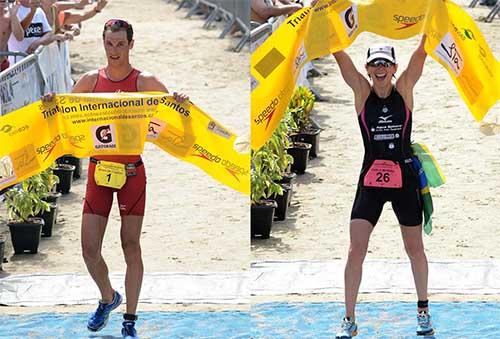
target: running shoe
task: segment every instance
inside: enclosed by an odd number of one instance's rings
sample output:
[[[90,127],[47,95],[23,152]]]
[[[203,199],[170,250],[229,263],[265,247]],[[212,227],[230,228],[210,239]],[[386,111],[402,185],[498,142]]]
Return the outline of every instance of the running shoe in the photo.
[[[105,327],[108,321],[109,314],[120,305],[122,301],[122,297],[119,293],[115,291],[113,297],[112,303],[103,303],[100,301],[97,309],[89,318],[87,327],[89,330],[94,332],[99,331]]]
[[[335,339],[349,339],[357,335],[358,334],[357,327],[356,323],[345,318],[342,321],[340,330],[336,335]]]
[[[121,331],[123,339],[138,339],[137,332],[135,328],[134,329],[135,323],[134,321],[125,321],[122,323],[123,327]]]
[[[432,326],[432,321],[431,323],[430,315],[426,312],[419,312],[417,316],[417,335],[419,336],[423,336],[432,335],[434,334],[434,330]]]

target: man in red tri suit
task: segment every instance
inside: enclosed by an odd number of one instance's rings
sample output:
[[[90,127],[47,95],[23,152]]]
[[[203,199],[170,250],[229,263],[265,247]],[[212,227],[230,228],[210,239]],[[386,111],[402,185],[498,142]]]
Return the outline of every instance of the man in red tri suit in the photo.
[[[143,163],[140,155],[107,155],[91,157],[89,163],[87,185],[83,211],[81,237],[83,258],[90,274],[100,290],[101,296],[97,310],[89,318],[87,326],[90,331],[99,331],[106,325],[110,312],[121,304],[122,296],[112,287],[109,277],[108,268],[101,254],[102,243],[115,191],[117,195],[121,218],[121,241],[127,267],[125,279],[125,290],[127,302],[122,331],[123,338],[137,338],[137,333],[135,329],[136,313],[143,275],[143,264],[141,255],[140,238],[145,206],[146,177]],[[87,73],[75,84],[73,92],[78,93],[155,91],[168,92],[165,86],[153,75],[133,68],[129,60],[129,54],[134,44],[132,26],[126,21],[114,19],[106,22],[103,32],[103,40],[107,58],[107,66]],[[114,188],[97,184],[95,178],[96,166],[103,161],[124,164],[127,172],[125,184],[120,188]],[[109,125],[97,126],[95,133],[98,140],[104,143],[109,142],[114,137],[112,129]],[[175,100],[181,102],[188,99],[186,95],[174,93]]]

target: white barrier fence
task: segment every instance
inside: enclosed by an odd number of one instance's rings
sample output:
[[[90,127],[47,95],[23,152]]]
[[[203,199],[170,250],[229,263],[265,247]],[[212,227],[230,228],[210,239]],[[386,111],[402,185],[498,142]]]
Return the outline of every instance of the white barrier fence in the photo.
[[[72,87],[71,72],[69,56],[69,43],[65,41],[60,43],[56,42],[49,45],[40,47],[35,53],[18,62],[7,69],[0,73],[0,115],[4,115],[40,99],[41,95],[51,92],[61,93],[70,92]]]

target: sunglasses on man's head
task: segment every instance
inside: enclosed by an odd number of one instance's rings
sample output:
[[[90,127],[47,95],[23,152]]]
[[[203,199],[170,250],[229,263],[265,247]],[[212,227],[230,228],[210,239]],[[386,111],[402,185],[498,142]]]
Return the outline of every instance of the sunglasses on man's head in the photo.
[[[124,28],[126,29],[130,27],[130,24],[127,22],[123,20],[119,19],[110,19],[112,20],[108,20],[105,24],[105,27],[115,27]]]
[[[368,66],[375,67],[382,66],[386,68],[390,67],[394,65],[395,64],[387,60],[383,59],[376,59],[368,63]]]

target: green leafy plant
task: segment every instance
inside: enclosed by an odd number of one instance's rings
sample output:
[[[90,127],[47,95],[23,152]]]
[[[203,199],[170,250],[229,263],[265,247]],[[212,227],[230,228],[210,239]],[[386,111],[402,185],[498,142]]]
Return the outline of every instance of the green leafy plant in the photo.
[[[59,177],[54,174],[53,171],[56,165],[52,164],[50,167],[40,173],[40,176],[44,186],[39,193],[42,198],[44,198],[48,196],[54,191],[55,187],[59,182]]]
[[[267,144],[262,147],[256,152],[252,152],[251,186],[251,199],[253,204],[262,204],[263,200],[274,194],[283,194],[282,187],[274,182],[273,177],[276,177],[279,172],[279,167],[277,163],[278,157]]]
[[[50,210],[50,205],[46,202],[42,200],[43,195],[46,191],[46,187],[42,179],[40,174],[33,176],[23,182],[21,188],[15,187],[6,192],[4,196],[9,218],[14,221],[21,222],[29,222],[29,220],[37,215],[41,212]]]
[[[266,144],[256,152],[252,152],[251,192],[251,199],[254,204],[259,204],[265,199],[275,194],[282,195],[283,191],[282,187],[276,181],[281,180],[288,167],[293,161],[293,157],[285,151],[290,147],[290,142],[289,135],[296,126],[290,110],[287,110],[284,117]]]
[[[313,93],[306,87],[301,87],[296,88],[292,97],[289,103],[288,108],[291,114],[296,125],[294,131],[301,131],[306,129],[310,124],[309,118],[315,103],[315,97]]]

